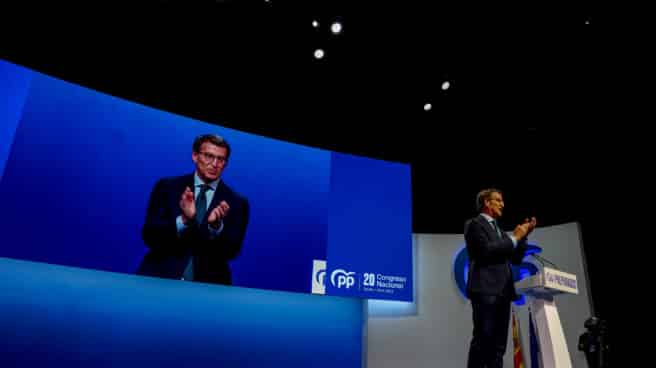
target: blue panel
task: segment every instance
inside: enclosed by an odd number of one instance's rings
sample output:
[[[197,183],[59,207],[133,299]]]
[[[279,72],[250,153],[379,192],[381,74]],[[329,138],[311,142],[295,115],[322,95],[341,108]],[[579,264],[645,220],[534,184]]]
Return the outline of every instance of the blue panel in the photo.
[[[362,360],[363,315],[362,300],[355,299],[319,296],[182,282],[0,258],[0,366],[49,367],[267,367],[333,367],[360,368]]]
[[[0,180],[2,179],[6,161],[8,157],[16,128],[20,120],[21,114],[29,88],[32,72],[28,70],[0,60]]]
[[[372,298],[411,301],[413,296],[411,192],[410,165],[393,163],[343,154],[333,153],[331,166],[327,269],[325,281],[327,295],[358,296]]]

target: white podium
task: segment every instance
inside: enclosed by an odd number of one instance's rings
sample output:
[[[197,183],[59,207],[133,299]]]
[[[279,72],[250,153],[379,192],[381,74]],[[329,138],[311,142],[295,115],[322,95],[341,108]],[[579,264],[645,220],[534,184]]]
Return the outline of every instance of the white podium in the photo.
[[[515,283],[516,292],[528,296],[528,302],[536,332],[539,348],[540,368],[572,368],[572,363],[555,302],[554,296],[560,294],[578,294],[577,280],[575,275],[544,266],[541,271],[537,274],[519,281]]]

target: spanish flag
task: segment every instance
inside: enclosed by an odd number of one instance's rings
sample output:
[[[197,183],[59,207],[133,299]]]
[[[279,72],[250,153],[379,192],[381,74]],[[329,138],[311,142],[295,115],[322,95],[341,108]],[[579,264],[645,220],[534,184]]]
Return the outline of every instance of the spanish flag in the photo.
[[[523,354],[521,346],[521,340],[519,330],[519,326],[516,315],[515,309],[513,304],[512,313],[512,328],[513,348],[514,346],[513,352],[513,356],[514,368],[524,368],[526,367],[524,363]]]

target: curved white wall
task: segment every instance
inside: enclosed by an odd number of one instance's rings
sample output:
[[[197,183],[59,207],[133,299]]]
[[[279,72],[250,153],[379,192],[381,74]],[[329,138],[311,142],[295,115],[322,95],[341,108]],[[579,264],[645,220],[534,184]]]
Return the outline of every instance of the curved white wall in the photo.
[[[470,303],[461,296],[454,281],[453,270],[454,255],[464,244],[463,234],[414,234],[416,250],[416,293],[417,311],[415,315],[377,317],[372,314],[368,320],[367,343],[367,368],[422,368],[449,367],[460,368],[465,366],[472,328]],[[583,322],[592,315],[588,290],[588,280],[585,272],[584,259],[578,224],[574,223],[536,229],[530,237],[530,243],[535,243],[543,249],[541,255],[558,265],[560,269],[577,275],[579,286],[579,295],[566,295],[559,297],[556,301],[574,368],[587,368],[585,357],[577,348],[579,334],[584,332]],[[528,337],[528,311],[526,305],[518,308],[525,361],[530,368],[530,359]],[[504,367],[512,368],[512,342],[510,332]]]

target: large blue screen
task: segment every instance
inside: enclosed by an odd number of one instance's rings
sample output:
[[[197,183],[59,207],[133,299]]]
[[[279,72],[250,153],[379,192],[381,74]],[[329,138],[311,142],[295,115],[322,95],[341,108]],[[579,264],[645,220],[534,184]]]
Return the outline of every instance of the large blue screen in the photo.
[[[172,114],[101,93],[8,63],[0,61],[0,75],[4,84],[0,89],[2,129],[0,136],[0,204],[1,256],[78,267],[134,274],[148,249],[141,237],[149,195],[160,178],[194,173],[191,144],[199,134],[217,134],[229,140],[233,152],[221,179],[249,200],[250,208],[249,222],[241,251],[231,262],[232,284],[236,286],[308,293],[402,300],[412,300],[411,194],[409,166],[322,150],[246,133]]]

